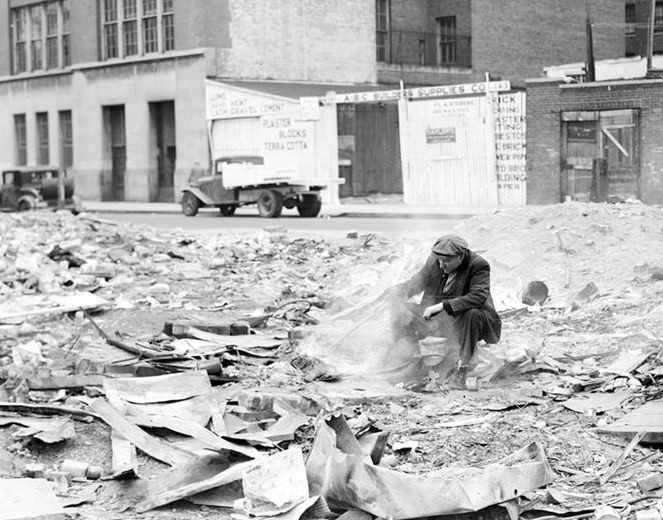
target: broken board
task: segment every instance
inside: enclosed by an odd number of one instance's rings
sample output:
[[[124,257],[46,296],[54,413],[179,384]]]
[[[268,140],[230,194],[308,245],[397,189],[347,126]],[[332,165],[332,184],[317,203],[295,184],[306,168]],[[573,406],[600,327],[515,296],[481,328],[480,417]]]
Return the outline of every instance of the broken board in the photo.
[[[643,438],[643,442],[650,442],[659,443],[663,442],[663,400],[654,400],[646,403],[642,406],[632,411],[620,419],[609,425],[601,427],[599,431],[607,433],[628,434],[632,434],[644,431],[647,435]]]

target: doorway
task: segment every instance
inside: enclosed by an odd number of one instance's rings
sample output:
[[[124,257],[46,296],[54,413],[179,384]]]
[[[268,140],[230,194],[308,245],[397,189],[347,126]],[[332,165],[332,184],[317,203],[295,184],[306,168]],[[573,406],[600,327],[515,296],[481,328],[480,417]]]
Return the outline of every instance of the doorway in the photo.
[[[612,198],[617,199],[640,198],[638,131],[638,111],[631,109],[621,110],[582,112],[566,112],[562,114],[562,174],[561,183],[562,199],[585,201],[605,201]]]
[[[156,189],[154,195],[150,198],[163,202],[174,202],[174,178],[176,162],[175,115],[174,101],[149,102],[151,133],[151,148],[150,153],[151,161],[156,170]]]
[[[102,179],[102,200],[125,201],[126,150],[125,108],[124,105],[102,106],[103,114],[104,136],[105,145],[104,148],[107,160],[110,167],[108,172]]]

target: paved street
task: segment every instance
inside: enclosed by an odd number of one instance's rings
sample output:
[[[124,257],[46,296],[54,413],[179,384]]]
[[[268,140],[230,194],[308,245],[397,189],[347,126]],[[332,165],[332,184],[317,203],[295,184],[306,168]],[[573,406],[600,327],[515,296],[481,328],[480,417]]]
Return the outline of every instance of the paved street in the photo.
[[[323,234],[327,236],[342,235],[352,230],[362,233],[384,233],[396,236],[403,236],[427,238],[450,232],[460,220],[432,218],[367,218],[342,217],[307,219],[292,215],[286,215],[276,219],[267,219],[258,217],[237,215],[232,217],[220,217],[217,211],[203,210],[194,218],[176,214],[143,214],[128,213],[98,214],[105,219],[138,224],[144,224],[161,229],[171,229],[180,228],[203,233],[214,233],[227,230],[237,231],[246,230],[257,230],[274,226],[284,227],[289,230],[307,233]]]

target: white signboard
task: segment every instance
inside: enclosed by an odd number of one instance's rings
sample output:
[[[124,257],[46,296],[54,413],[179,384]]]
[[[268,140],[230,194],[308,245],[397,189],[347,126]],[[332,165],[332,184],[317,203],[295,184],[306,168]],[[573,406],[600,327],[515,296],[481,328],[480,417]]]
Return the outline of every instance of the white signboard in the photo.
[[[295,100],[264,94],[256,93],[213,82],[206,81],[206,107],[208,120],[248,117],[258,117],[262,115],[281,112],[286,108],[298,104]]]
[[[374,102],[396,100],[403,98],[414,100],[427,98],[461,96],[475,94],[484,94],[487,92],[493,92],[508,91],[511,87],[509,81],[496,81],[492,82],[486,82],[439,86],[421,87],[399,90],[392,90],[338,94],[331,94],[323,98],[323,102],[328,104],[333,103],[351,103]]]

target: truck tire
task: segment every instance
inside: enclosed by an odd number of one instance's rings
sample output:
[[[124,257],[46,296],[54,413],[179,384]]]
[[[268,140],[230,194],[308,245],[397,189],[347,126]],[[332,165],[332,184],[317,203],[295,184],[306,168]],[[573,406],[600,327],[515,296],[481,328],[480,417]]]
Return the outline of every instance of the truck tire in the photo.
[[[318,196],[314,195],[302,195],[302,200],[297,206],[298,212],[300,216],[308,218],[312,218],[318,216],[321,209],[321,200]]]
[[[26,196],[19,200],[17,206],[17,211],[22,212],[30,211],[35,209],[37,205],[36,199],[31,196]]]
[[[197,198],[191,193],[185,192],[182,197],[181,202],[181,206],[183,214],[190,217],[194,216],[198,213],[199,207],[199,202]]]
[[[281,193],[275,190],[263,190],[258,197],[257,204],[260,216],[268,218],[272,218],[279,217],[281,214],[283,206],[283,201]]]
[[[219,206],[219,209],[222,216],[230,216],[234,215],[237,206],[233,205],[224,204]]]

